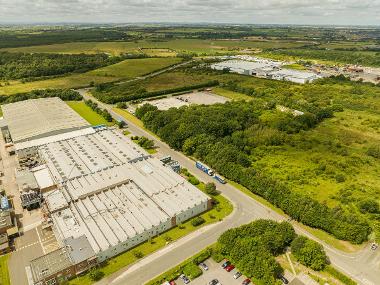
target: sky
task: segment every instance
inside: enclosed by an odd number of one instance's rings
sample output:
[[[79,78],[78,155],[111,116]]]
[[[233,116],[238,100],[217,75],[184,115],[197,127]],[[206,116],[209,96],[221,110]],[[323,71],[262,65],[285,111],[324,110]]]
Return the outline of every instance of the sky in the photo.
[[[0,22],[5,23],[58,23],[62,22],[73,23],[126,23],[145,22],[210,23],[273,24],[342,25],[380,25],[380,0],[244,0],[0,0]]]

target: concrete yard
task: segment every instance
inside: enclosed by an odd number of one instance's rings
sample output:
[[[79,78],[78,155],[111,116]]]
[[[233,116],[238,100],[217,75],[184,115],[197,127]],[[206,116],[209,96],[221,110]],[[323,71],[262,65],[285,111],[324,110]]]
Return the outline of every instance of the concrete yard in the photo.
[[[145,101],[139,105],[142,105],[148,103],[155,106],[160,110],[167,110],[171,108],[178,108],[184,106],[188,106],[192,104],[202,105],[200,104],[210,105],[218,103],[224,103],[230,100],[229,99],[215,94],[211,92],[203,91],[197,91],[191,93],[175,96],[168,97],[166,98],[149,101]]]

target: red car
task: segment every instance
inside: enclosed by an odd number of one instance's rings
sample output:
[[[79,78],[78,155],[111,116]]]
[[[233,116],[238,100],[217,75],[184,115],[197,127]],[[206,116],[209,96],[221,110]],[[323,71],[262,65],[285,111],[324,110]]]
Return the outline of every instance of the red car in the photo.
[[[245,279],[242,283],[242,285],[246,285],[250,284],[251,280],[250,282],[250,279],[246,278],[248,279]]]
[[[168,283],[171,285],[176,285],[175,281],[173,280]]]
[[[234,265],[229,265],[224,269],[228,272],[232,271],[235,267]]]

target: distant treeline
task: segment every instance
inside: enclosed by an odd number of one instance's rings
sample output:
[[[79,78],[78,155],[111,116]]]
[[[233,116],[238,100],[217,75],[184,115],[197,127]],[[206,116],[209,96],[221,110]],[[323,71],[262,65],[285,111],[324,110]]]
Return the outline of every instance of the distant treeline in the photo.
[[[78,101],[82,100],[82,96],[76,91],[69,89],[45,89],[43,90],[34,90],[30,92],[26,93],[20,93],[12,95],[0,95],[0,104],[5,104],[10,103],[27,100],[30,99],[45,98],[54,97],[58,97],[65,101]]]
[[[93,93],[94,96],[101,101],[110,104],[114,104],[119,102],[123,102],[141,99],[145,99],[153,97],[186,91],[208,87],[216,86],[220,83],[215,80],[206,82],[194,85],[191,85],[174,88],[149,92],[143,88],[132,89],[128,90],[129,93],[124,94],[120,94],[117,90],[113,90],[114,84],[110,83],[99,84]]]
[[[282,145],[291,140],[291,134],[314,128],[317,124],[325,119],[334,116],[330,108],[315,106],[303,115],[294,117],[293,115],[281,112],[275,110],[275,105],[257,101],[245,102],[239,101],[209,106],[197,106],[183,107],[166,111],[159,111],[156,107],[146,104],[136,110],[136,115],[143,121],[145,126],[157,134],[172,147],[203,161],[227,178],[242,184],[254,193],[264,198],[296,220],[312,227],[322,229],[340,239],[349,241],[353,243],[361,243],[366,241],[371,230],[368,222],[355,212],[349,212],[340,207],[332,208],[288,187],[272,178],[268,173],[264,173],[258,168],[253,168],[251,155],[255,149],[267,146],[277,146]]]
[[[7,80],[13,79],[36,78],[46,76],[51,76],[64,74],[74,72],[79,73],[116,63],[122,60],[124,57],[110,57],[105,54],[97,54],[93,55],[83,54],[58,54],[36,53],[32,54],[24,53],[20,53],[0,52],[0,79]]]
[[[283,49],[275,51],[272,51],[272,54],[277,55],[284,55],[296,57],[301,57],[305,59],[310,59],[330,61],[339,63],[356,64],[367,66],[380,66],[380,52],[366,51],[359,51],[337,50],[315,49],[309,48],[311,49]]]
[[[111,41],[132,39],[125,32],[114,29],[102,29],[98,28],[88,29],[78,29],[63,28],[59,29],[46,30],[38,32],[32,32],[24,31],[26,32],[0,31],[0,48],[20,47],[25,46],[41,45],[62,43],[84,41]]]

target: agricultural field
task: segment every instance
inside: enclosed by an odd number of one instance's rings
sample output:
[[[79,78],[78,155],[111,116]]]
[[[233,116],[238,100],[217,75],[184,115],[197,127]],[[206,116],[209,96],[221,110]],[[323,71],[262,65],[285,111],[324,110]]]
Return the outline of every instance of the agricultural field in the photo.
[[[174,64],[180,62],[180,59],[176,58],[148,58],[144,59],[129,59],[116,64],[105,67],[80,74],[76,74],[44,80],[23,83],[19,81],[11,81],[8,86],[4,84],[0,88],[0,95],[11,95],[11,94],[28,92],[35,89],[58,88],[76,88],[102,83],[122,80],[123,79],[131,79]]]

